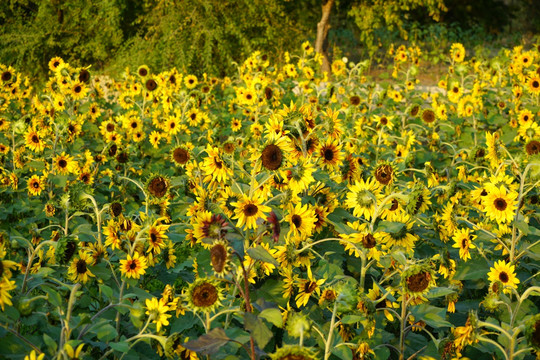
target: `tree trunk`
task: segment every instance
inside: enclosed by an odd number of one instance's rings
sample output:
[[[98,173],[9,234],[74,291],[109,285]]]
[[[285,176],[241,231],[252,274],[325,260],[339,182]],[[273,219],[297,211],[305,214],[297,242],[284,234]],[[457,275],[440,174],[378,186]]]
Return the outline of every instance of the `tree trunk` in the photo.
[[[330,62],[328,56],[328,34],[330,27],[329,21],[330,17],[331,10],[335,0],[322,0],[322,16],[320,21],[317,25],[317,35],[315,45],[315,51],[323,55],[322,72],[326,71],[329,75],[331,73]]]

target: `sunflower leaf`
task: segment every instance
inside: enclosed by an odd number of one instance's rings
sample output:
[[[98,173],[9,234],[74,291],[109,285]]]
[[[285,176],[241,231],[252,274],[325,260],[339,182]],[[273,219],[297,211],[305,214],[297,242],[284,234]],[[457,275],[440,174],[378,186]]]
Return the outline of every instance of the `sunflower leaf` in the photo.
[[[215,328],[206,334],[201,336],[197,339],[189,341],[183,344],[184,347],[192,351],[194,351],[203,355],[211,355],[218,352],[222,346],[231,340],[226,334],[223,329],[219,328]]]
[[[275,259],[266,249],[261,246],[257,246],[248,249],[247,252],[251,258],[262,261],[268,263],[269,263],[277,267],[279,264]]]

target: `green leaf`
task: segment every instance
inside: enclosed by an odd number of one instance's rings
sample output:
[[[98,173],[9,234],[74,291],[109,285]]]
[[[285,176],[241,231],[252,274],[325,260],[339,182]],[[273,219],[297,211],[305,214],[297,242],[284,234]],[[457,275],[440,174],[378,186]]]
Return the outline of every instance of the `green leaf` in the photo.
[[[405,254],[401,251],[394,251],[391,255],[392,258],[396,260],[399,264],[404,265],[406,265],[407,260]]]
[[[93,331],[97,334],[98,339],[104,342],[107,342],[115,338],[118,334],[115,328],[111,325],[107,323],[100,326],[97,330]]]
[[[219,328],[213,328],[210,332],[206,334],[201,336],[197,339],[189,341],[186,343],[182,344],[184,347],[192,351],[194,351],[203,355],[211,355],[217,353],[221,347],[231,340],[225,333],[223,329]]]
[[[276,326],[276,327],[281,328],[283,325],[283,318],[279,309],[275,308],[268,308],[264,310],[259,314],[259,317],[264,319]]]
[[[455,292],[455,291],[445,287],[434,287],[436,288],[431,289],[426,296],[429,299],[431,299],[448,295]]]
[[[54,306],[57,307],[61,307],[62,305],[62,298],[58,292],[50,286],[45,286],[45,285],[41,287],[44,292],[47,293],[49,302]]]
[[[113,292],[112,288],[104,284],[100,284],[99,287],[101,292],[105,297],[107,299],[112,299]]]
[[[340,346],[338,347],[334,347],[333,351],[332,349],[332,354],[343,360],[352,360],[353,358],[352,350],[346,346]]]
[[[515,224],[518,229],[519,229],[521,233],[526,236],[530,234],[530,231],[529,226],[526,222],[522,221],[516,221]]]
[[[105,263],[100,263],[94,266],[88,266],[89,269],[96,277],[105,281],[107,281],[111,278],[112,274],[110,269],[108,268],[107,267]]]
[[[402,230],[405,226],[405,224],[400,222],[381,221],[378,225],[377,230],[386,231],[384,232],[393,233],[397,233]]]
[[[273,334],[263,322],[255,315],[251,313],[245,313],[244,318],[244,323],[245,329],[249,331],[252,335],[257,345],[262,349],[265,347],[273,336]]]
[[[344,324],[354,324],[359,322],[363,320],[364,318],[363,316],[357,315],[345,315],[341,321]]]
[[[51,354],[52,353],[56,353],[57,349],[57,342],[51,337],[48,334],[44,333],[43,336],[44,343],[45,343]]]
[[[114,343],[110,343],[109,346],[113,349],[117,351],[122,353],[126,353],[129,349],[129,343],[124,341],[122,342]]]
[[[486,278],[487,280],[487,274],[489,271],[489,265],[482,261],[478,262],[460,263],[457,268],[454,278],[456,280],[476,280]]]
[[[262,261],[264,262],[269,263],[277,267],[279,266],[279,264],[276,260],[264,247],[260,246],[256,246],[248,249],[247,252],[251,258]]]
[[[425,304],[420,305],[411,307],[411,311],[416,321],[423,320],[427,324],[435,328],[446,327],[452,327],[452,324],[445,320],[446,316],[446,309],[433,306]]]

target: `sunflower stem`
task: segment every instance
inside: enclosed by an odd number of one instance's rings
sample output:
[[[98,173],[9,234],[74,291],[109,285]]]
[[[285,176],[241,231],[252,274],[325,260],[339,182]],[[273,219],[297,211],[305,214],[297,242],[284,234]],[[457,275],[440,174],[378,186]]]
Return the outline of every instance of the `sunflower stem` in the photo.
[[[399,350],[399,360],[404,360],[405,346],[405,325],[408,317],[407,308],[408,302],[406,293],[402,294],[402,299],[400,321],[400,327]]]
[[[328,335],[325,342],[325,349],[324,360],[326,360],[330,357],[331,353],[331,351],[330,347],[332,342],[333,332],[336,325],[335,321],[336,319],[337,305],[337,301],[335,301],[332,313],[331,321],[329,330]]]

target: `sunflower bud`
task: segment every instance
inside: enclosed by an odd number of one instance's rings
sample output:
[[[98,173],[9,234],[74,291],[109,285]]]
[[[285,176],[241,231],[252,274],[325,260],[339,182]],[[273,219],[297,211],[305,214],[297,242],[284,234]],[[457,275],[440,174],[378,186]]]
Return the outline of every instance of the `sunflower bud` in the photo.
[[[292,313],[288,318],[286,328],[289,335],[298,338],[302,337],[311,327],[311,324],[306,315],[303,315],[299,313]]]

